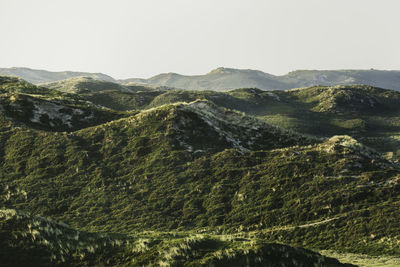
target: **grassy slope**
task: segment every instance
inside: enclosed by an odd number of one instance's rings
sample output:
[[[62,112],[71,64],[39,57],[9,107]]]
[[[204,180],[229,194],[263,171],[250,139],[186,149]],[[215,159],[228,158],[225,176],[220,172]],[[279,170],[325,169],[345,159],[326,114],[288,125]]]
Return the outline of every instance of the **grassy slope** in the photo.
[[[86,77],[81,77],[42,84],[46,88],[62,92],[70,93],[79,95],[80,98],[102,106],[116,110],[124,111],[128,110],[145,108],[155,97],[165,92],[168,88],[153,86],[149,85],[127,84],[123,85],[115,83],[98,80]]]
[[[328,87],[318,86],[302,89],[283,91],[273,91],[267,92],[256,89],[239,89],[226,92],[170,90],[166,91],[150,89],[142,89],[132,92],[114,89],[122,86],[116,84],[112,86],[105,82],[97,81],[101,85],[96,85],[99,89],[94,89],[86,83],[78,84],[82,89],[92,93],[87,95],[81,95],[96,103],[116,109],[124,110],[133,109],[143,109],[182,101],[189,102],[199,99],[205,99],[212,101],[218,105],[237,110],[262,118],[270,122],[305,133],[329,136],[336,134],[369,135],[383,135],[397,131],[398,111],[399,92],[360,85]],[[58,88],[65,91],[65,83],[61,83]]]
[[[71,266],[112,266],[116,265],[123,266],[133,265],[138,266],[225,266],[268,266],[272,264],[282,266],[344,266],[336,260],[305,249],[288,247],[284,245],[266,243],[256,239],[235,238],[229,235],[216,235],[179,232],[146,232],[129,235],[121,235],[98,233],[91,233],[74,229],[65,224],[43,217],[8,209],[9,210],[0,210],[0,242],[2,249],[0,253],[0,260],[4,266],[52,266],[56,265]]]
[[[4,77],[0,77],[0,119],[5,122],[0,124],[0,128],[5,127],[9,129],[11,121],[14,126],[26,126],[37,129],[52,131],[72,131],[128,116],[133,113],[119,112],[98,106],[81,98],[75,94],[62,93],[58,91],[36,86],[25,82],[17,78]]]
[[[159,89],[166,89],[168,88],[148,85],[143,85],[131,83],[122,85],[114,82],[108,81],[100,80],[90,77],[78,77],[74,78],[71,78],[64,80],[40,84],[42,86],[46,88],[63,92],[70,93],[74,93],[81,94],[94,92],[111,91],[127,92],[148,91],[153,91]]]
[[[329,257],[333,257],[338,259],[344,263],[350,263],[362,267],[395,267],[400,266],[400,258],[391,256],[372,256],[364,254],[344,253],[339,253],[332,251],[320,251],[321,254]]]
[[[253,152],[246,152],[237,145],[251,147],[251,138],[254,134],[247,135],[245,130],[233,123],[217,126],[223,133],[217,131],[213,122],[193,110],[193,105],[166,106],[141,113],[135,116],[71,133],[47,133],[21,129],[14,129],[1,133],[0,140],[4,150],[0,157],[4,163],[0,174],[3,190],[3,206],[31,211],[65,221],[79,228],[94,231],[111,231],[128,233],[141,229],[186,229],[205,228],[211,230],[235,232],[257,230],[257,234],[263,239],[322,249],[342,249],[346,251],[359,252],[399,254],[399,248],[393,240],[397,240],[400,225],[393,209],[398,200],[398,167],[384,160],[349,137],[333,138],[321,144],[311,144],[320,141],[297,136],[297,140],[312,145],[286,148],[293,133],[280,132],[273,128],[261,127],[257,130],[265,136],[263,146]],[[317,227],[296,228],[295,226],[331,219],[335,220]],[[232,132],[240,134],[233,137],[225,138]],[[227,116],[232,116],[231,111],[225,111]],[[245,118],[236,124],[245,124]],[[279,228],[288,225],[293,228]],[[366,237],[369,242],[364,244]]]
[[[0,206],[25,210],[55,218],[87,231],[106,231],[131,234],[139,230],[184,230],[229,233],[240,238],[247,238],[313,248],[382,255],[387,254],[399,255],[399,217],[396,208],[399,202],[399,166],[385,160],[350,137],[336,137],[323,141],[274,127],[240,113],[219,107],[213,103],[259,115],[265,112],[275,113],[283,106],[292,113],[297,104],[315,114],[338,116],[349,116],[359,109],[364,111],[364,106],[335,100],[332,105],[331,97],[318,98],[326,92],[336,94],[336,89],[314,87],[304,91],[264,92],[254,89],[243,89],[224,94],[212,92],[189,93],[180,91],[169,91],[155,97],[147,106],[158,106],[165,103],[202,98],[210,99],[189,104],[167,105],[144,111],[132,116],[70,132],[52,132],[16,127],[6,117],[1,116],[0,149]],[[53,101],[56,97],[76,103],[80,101],[78,96],[71,96],[12,81],[18,84],[3,87],[4,94],[14,94],[18,90],[19,96],[40,98],[44,101]],[[371,88],[378,109],[373,111],[382,116],[393,113],[396,109],[395,92]],[[341,97],[352,102],[352,90],[338,90]]]

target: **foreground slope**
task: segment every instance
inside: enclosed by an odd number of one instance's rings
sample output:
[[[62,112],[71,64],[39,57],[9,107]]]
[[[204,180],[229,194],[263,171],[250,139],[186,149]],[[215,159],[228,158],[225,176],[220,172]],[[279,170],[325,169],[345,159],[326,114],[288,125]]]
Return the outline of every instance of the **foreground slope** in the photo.
[[[114,265],[125,266],[129,265],[144,266],[233,266],[332,266],[352,266],[348,264],[341,264],[336,260],[305,249],[295,248],[283,245],[266,243],[256,239],[235,238],[234,236],[185,233],[169,233],[155,232],[139,233],[132,235],[115,235],[100,233],[90,233],[74,229],[65,224],[54,221],[50,219],[10,209],[2,209],[0,213],[0,242],[2,249],[0,253],[0,259],[3,265],[10,266],[20,266],[24,265],[47,266],[61,265],[72,266]]]

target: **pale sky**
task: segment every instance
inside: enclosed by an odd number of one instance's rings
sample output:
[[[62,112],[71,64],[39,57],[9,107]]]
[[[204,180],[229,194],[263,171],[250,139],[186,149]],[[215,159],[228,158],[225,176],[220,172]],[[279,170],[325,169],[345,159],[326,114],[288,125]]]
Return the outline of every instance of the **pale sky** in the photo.
[[[141,77],[145,78],[164,72],[175,72],[188,75],[203,74],[221,66],[228,67],[261,70],[268,73],[280,75],[296,69],[400,69],[400,0],[195,0],[26,0],[0,0],[0,67],[21,66],[55,71],[68,70],[106,73],[116,78]]]

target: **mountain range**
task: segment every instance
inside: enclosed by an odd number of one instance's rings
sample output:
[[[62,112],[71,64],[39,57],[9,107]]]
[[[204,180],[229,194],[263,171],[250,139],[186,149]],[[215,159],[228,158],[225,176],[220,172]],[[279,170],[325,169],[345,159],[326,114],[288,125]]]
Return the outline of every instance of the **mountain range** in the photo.
[[[107,75],[99,73],[72,72],[68,71],[62,72],[54,72],[24,68],[4,68],[0,69],[0,75],[15,76],[19,77],[31,83],[37,84],[57,81],[70,78],[83,76],[110,82],[119,83],[123,85],[136,84],[171,87],[189,90],[206,90],[223,91],[240,88],[258,88],[263,90],[288,89],[306,87],[318,85],[331,86],[339,85],[360,84],[368,85],[387,89],[400,90],[400,71],[371,70],[297,70],[281,76],[272,75],[261,71],[240,69],[226,68],[220,67],[204,75],[187,76],[174,73],[167,73],[157,75],[148,79],[134,78],[129,79],[117,80]]]

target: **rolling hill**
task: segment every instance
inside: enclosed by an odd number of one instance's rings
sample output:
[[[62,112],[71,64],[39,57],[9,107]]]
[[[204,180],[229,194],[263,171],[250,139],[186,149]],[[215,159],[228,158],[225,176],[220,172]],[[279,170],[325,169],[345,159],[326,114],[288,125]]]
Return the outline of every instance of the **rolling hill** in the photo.
[[[5,123],[0,124],[0,128],[9,128],[11,125],[15,127],[23,125],[36,129],[40,129],[50,131],[71,131],[117,119],[129,115],[123,112],[118,112],[99,106],[80,98],[73,94],[68,94],[57,91],[36,86],[14,77],[0,77],[0,101],[1,121]]]
[[[239,89],[226,92],[146,89],[128,92],[107,83],[89,83],[93,88],[75,90],[51,89],[30,84],[18,78],[0,77],[0,235],[7,254],[0,254],[4,261],[24,261],[20,258],[6,256],[34,254],[33,260],[39,264],[91,265],[107,262],[112,265],[141,264],[169,264],[178,266],[184,263],[228,266],[233,263],[266,266],[272,261],[285,263],[289,266],[340,266],[338,262],[310,251],[297,248],[400,257],[400,215],[398,208],[400,197],[400,165],[359,141],[361,130],[354,131],[356,139],[348,135],[335,135],[335,128],[320,127],[325,133],[318,136],[298,132],[271,122],[285,116],[315,124],[343,119],[350,125],[357,125],[356,117],[368,124],[373,113],[380,120],[395,121],[400,97],[398,92],[367,86],[313,87],[293,90],[268,92],[256,89]],[[103,92],[128,95],[132,101],[130,111],[115,110],[90,101],[87,96]],[[393,134],[398,126],[376,129],[376,135]],[[118,97],[111,99],[112,105],[118,105]],[[132,100],[145,97],[143,103]],[[107,97],[103,94],[102,102],[107,103]]]
[[[400,131],[399,102],[400,96],[399,92],[363,85],[317,86],[288,90],[281,90],[265,91],[254,88],[235,89],[227,92],[180,90],[162,87],[131,85],[123,87],[119,84],[83,78],[77,78],[44,85],[49,88],[59,90],[63,92],[75,92],[74,95],[89,102],[112,109],[123,111],[146,109],[179,102],[191,102],[199,99],[211,102],[218,106],[243,112],[276,126],[319,137],[329,137],[333,135],[350,135],[362,142],[384,153],[389,157],[396,159],[400,157]],[[80,90],[71,89],[71,85]]]

